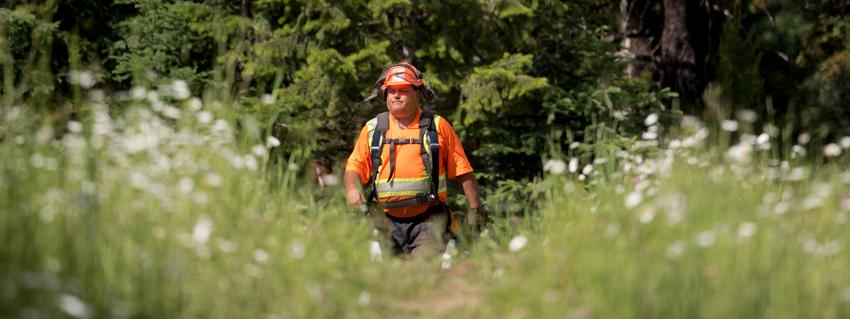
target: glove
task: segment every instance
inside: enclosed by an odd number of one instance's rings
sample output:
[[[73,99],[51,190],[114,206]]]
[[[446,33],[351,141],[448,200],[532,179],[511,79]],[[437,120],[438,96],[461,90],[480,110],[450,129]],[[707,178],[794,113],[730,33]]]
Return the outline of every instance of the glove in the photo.
[[[489,213],[486,206],[483,205],[477,208],[471,208],[468,214],[465,219],[465,222],[467,226],[476,231],[480,232],[483,228],[486,225]]]

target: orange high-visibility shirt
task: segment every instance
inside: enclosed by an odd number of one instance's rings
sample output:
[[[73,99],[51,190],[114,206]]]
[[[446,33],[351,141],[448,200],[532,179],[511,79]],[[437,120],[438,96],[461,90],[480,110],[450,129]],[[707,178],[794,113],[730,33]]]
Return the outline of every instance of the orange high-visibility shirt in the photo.
[[[442,117],[435,115],[435,122],[440,150],[439,170],[440,178],[439,197],[441,201],[445,201],[447,197],[445,182],[445,175],[450,180],[454,180],[458,176],[473,172],[460,141],[450,123]],[[420,153],[422,145],[418,144],[397,144],[395,149],[396,165],[393,181],[399,183],[427,178]],[[360,176],[361,183],[365,185],[371,176],[371,168],[370,149],[371,143],[370,134],[374,127],[374,120],[363,127],[358,137],[353,150],[347,162],[345,171],[357,172]],[[389,124],[385,139],[421,139],[419,125],[419,121],[422,114],[421,109],[416,117],[403,129],[399,127],[399,123],[392,115],[388,116]],[[384,209],[385,213],[398,217],[412,217],[424,212],[428,208],[428,203],[409,207]],[[384,144],[382,148],[382,162],[377,179],[379,184],[386,181],[390,174],[390,144]],[[390,201],[412,197],[408,194],[398,193],[398,196],[380,196],[378,201]]]

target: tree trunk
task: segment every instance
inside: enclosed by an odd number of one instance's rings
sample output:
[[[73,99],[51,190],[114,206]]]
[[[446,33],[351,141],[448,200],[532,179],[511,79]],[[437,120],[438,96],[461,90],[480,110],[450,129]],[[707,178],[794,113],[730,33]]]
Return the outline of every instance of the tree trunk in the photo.
[[[661,26],[663,23],[663,18],[660,13],[661,6],[659,0],[621,0],[620,7],[622,14],[622,18],[620,27],[623,36],[623,40],[622,44],[623,48],[629,51],[629,55],[632,61],[627,68],[626,72],[629,77],[640,77],[647,73],[651,76],[653,72],[656,52],[659,45]]]
[[[252,17],[251,5],[253,0],[241,0],[241,6],[240,4],[241,13],[241,17],[248,18]],[[239,96],[244,96],[248,91],[250,87],[252,80],[252,76],[246,76],[242,78],[240,87],[238,93]],[[237,33],[237,37],[238,45],[242,45],[247,46],[244,50],[251,50],[247,42],[247,31],[240,27]],[[252,59],[256,57],[254,53],[250,52]],[[241,67],[240,72],[241,74]]]
[[[623,37],[623,45],[633,59],[626,71],[629,76],[636,77],[650,72],[655,85],[659,87],[668,87],[679,94],[684,111],[689,112],[700,100],[704,89],[714,75],[714,67],[723,18],[716,7],[712,5],[710,0],[620,0],[622,14],[621,29]]]
[[[252,15],[252,1],[254,0],[241,0],[241,16],[244,17],[251,17]]]
[[[672,88],[679,93],[683,106],[691,106],[701,93],[701,89],[696,72],[696,53],[691,43],[692,37],[697,35],[692,35],[688,27],[689,18],[688,1],[674,0],[664,0],[664,26],[662,34],[660,82],[662,86]]]

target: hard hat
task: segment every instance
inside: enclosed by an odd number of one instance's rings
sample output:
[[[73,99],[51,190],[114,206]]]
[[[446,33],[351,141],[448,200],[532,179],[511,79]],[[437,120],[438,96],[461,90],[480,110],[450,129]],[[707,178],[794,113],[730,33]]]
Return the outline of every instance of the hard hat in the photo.
[[[405,63],[389,65],[382,74],[381,78],[378,80],[381,82],[382,88],[385,88],[394,86],[411,85],[417,88],[423,86],[422,75],[416,68],[409,64]]]
[[[424,85],[422,73],[411,64],[402,62],[390,65],[384,68],[381,75],[375,83],[376,86],[380,84],[380,94],[385,101],[387,97],[387,87],[410,85],[423,95],[426,102],[430,102],[436,97],[436,93],[428,86]]]

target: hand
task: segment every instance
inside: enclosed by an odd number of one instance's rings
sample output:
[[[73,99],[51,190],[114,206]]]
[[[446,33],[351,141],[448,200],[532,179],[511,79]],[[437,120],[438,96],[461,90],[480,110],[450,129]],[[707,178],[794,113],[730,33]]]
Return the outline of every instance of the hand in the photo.
[[[347,191],[346,196],[346,200],[348,205],[352,207],[356,207],[359,208],[365,204],[365,202],[362,195],[359,190],[355,189],[352,189]]]
[[[471,208],[465,219],[465,222],[467,226],[476,231],[480,232],[486,224],[489,216],[489,212],[486,207],[487,206],[482,206],[475,208]]]

